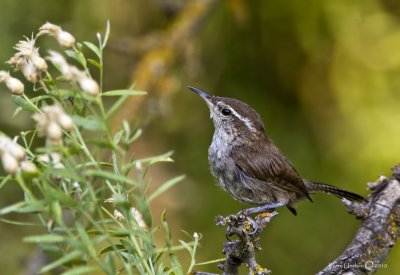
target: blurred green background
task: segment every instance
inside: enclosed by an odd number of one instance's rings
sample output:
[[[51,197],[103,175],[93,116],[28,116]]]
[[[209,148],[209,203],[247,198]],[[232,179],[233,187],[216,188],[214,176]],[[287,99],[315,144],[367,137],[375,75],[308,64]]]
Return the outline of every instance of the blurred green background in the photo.
[[[207,149],[212,137],[213,126],[204,102],[184,89],[188,85],[194,85],[216,95],[238,98],[248,103],[258,111],[264,120],[268,134],[287,156],[304,177],[337,185],[366,195],[366,183],[383,174],[390,175],[390,168],[399,161],[400,81],[400,2],[392,0],[328,0],[324,1],[238,0],[217,1],[209,0],[190,1],[178,0],[95,0],[77,1],[1,0],[0,17],[0,60],[7,61],[13,53],[13,45],[24,35],[28,36],[47,21],[58,24],[76,36],[78,41],[87,40],[95,41],[95,33],[104,31],[106,20],[111,19],[111,39],[106,55],[106,89],[124,88],[136,81],[136,88],[149,91],[149,96],[128,103],[114,119],[118,122],[127,117],[142,124],[146,134],[133,150],[141,157],[174,149],[175,164],[159,165],[150,171],[149,178],[155,185],[174,175],[187,174],[186,180],[168,192],[152,205],[156,225],[162,210],[166,209],[176,240],[186,237],[180,230],[203,233],[198,261],[220,258],[225,235],[223,228],[216,228],[213,219],[218,214],[225,215],[236,212],[245,206],[233,200],[216,186],[208,170]],[[316,194],[313,204],[305,202],[298,205],[299,216],[294,217],[284,208],[263,233],[263,250],[258,257],[259,263],[271,269],[277,274],[313,274],[329,263],[346,247],[359,224],[337,198]],[[35,229],[0,223],[1,274],[23,274],[26,265],[35,248],[21,242],[21,237]],[[25,113],[12,118],[15,107],[5,87],[0,86],[0,130],[12,135],[31,125],[31,120]],[[400,250],[397,245],[387,259],[387,268],[379,270],[378,274],[400,274]],[[17,187],[8,186],[0,193],[0,208],[22,198]],[[202,271],[218,272],[215,265],[201,267]],[[52,41],[40,41],[43,47]],[[10,69],[6,63],[0,69]]]

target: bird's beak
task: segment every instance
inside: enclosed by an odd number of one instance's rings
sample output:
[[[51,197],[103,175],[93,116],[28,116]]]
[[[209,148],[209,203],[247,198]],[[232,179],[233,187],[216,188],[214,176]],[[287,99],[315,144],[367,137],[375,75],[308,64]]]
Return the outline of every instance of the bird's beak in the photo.
[[[202,97],[206,102],[207,104],[211,104],[212,106],[211,98],[212,100],[212,96],[211,96],[202,90],[191,86],[188,86],[187,88],[192,91],[196,93]]]
[[[192,91],[196,93],[203,98],[210,110],[210,118],[213,118],[213,108],[214,110],[213,96],[212,96],[208,94],[202,90],[191,86],[188,86],[187,88]]]

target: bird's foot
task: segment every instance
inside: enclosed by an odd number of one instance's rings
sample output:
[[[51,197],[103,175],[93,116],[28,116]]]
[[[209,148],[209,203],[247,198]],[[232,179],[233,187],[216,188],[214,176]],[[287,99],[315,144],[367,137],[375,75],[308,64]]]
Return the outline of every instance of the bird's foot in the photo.
[[[245,214],[245,210],[240,210],[237,214],[233,214],[225,217],[221,216],[217,216],[215,220],[216,220],[217,227],[218,226],[228,226],[227,233],[226,235],[228,240],[231,241],[230,237],[233,235],[237,235],[239,230],[235,230],[235,232],[231,232],[230,228],[240,228],[241,234],[251,235],[255,234],[258,230],[259,229],[258,222],[255,220],[250,216]],[[261,217],[266,217],[266,215],[270,215],[270,213],[268,213]],[[256,219],[260,220],[258,215]]]

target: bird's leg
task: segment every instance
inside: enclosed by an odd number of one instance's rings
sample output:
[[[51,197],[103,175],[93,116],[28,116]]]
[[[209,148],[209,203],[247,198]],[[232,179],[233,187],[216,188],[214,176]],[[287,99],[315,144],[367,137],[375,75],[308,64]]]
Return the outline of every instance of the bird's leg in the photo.
[[[255,207],[246,209],[239,212],[239,214],[243,214],[247,219],[252,226],[253,230],[247,234],[252,235],[256,233],[258,229],[258,225],[256,221],[251,217],[249,216],[252,214],[259,213],[263,213],[267,212],[268,213],[272,213],[275,209],[276,207],[280,207],[286,205],[283,203],[273,203],[275,204],[271,204]]]
[[[258,213],[269,212],[269,213],[274,211],[277,207],[285,206],[287,204],[283,203],[272,203],[274,204],[269,204],[261,206],[250,208],[244,210],[243,213],[246,216],[248,216],[252,214]]]

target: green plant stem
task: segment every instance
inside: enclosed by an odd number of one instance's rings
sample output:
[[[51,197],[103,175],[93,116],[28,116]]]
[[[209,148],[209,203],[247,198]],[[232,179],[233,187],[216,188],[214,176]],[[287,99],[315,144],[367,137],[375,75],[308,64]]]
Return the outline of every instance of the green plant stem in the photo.
[[[84,141],[80,132],[76,125],[74,125],[74,131],[77,138],[82,149],[91,162],[95,164],[96,168],[98,168],[98,164],[94,157],[92,155],[87,147],[85,142]]]
[[[31,101],[29,97],[27,97],[25,93],[21,95],[23,96],[22,97],[29,103],[30,106],[31,104],[32,108],[34,108],[36,112],[41,113],[43,112]]]
[[[199,238],[197,235],[194,239],[193,252],[191,256],[192,256],[191,259],[191,263],[187,272],[188,275],[191,272],[195,265],[196,264],[195,259],[197,249],[199,240]]]

